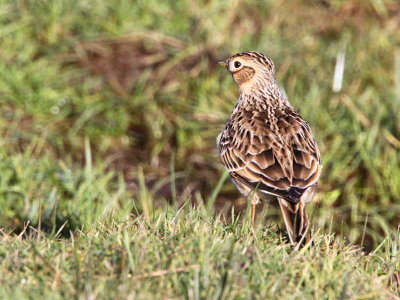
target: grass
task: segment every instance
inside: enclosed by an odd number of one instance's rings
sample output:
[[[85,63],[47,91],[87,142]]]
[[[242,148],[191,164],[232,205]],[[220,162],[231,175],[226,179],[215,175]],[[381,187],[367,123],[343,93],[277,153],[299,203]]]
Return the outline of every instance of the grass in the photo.
[[[37,298],[44,297],[54,299],[64,298],[149,299],[245,299],[251,298],[270,299],[395,299],[396,276],[399,266],[399,240],[386,239],[373,253],[363,254],[359,248],[351,246],[330,234],[314,233],[314,246],[309,245],[299,251],[293,251],[290,245],[281,239],[273,228],[259,226],[253,231],[248,223],[240,224],[237,218],[227,223],[208,214],[204,206],[193,209],[187,205],[177,212],[170,208],[154,213],[147,221],[144,216],[119,222],[111,220],[103,223],[97,222],[75,233],[69,239],[60,239],[57,234],[38,236],[40,232],[22,233],[17,237],[3,231],[0,254],[2,258],[2,275],[0,293],[3,298]]]
[[[399,4],[395,1],[384,0],[318,1],[232,1],[228,7],[224,1],[105,1],[101,0],[13,1],[0,1],[0,224],[2,235],[0,275],[2,298],[58,297],[145,298],[158,294],[167,298],[222,299],[260,297],[275,298],[378,299],[398,296],[398,216],[400,212],[400,125],[398,116],[400,99]],[[217,157],[215,140],[234,105],[238,93],[229,75],[214,62],[241,50],[257,50],[268,54],[276,63],[278,80],[291,102],[310,123],[321,149],[324,167],[318,194],[309,210],[314,226],[315,246],[293,253],[278,231],[279,215],[273,207],[260,207],[259,226],[253,233],[248,227],[247,219],[239,216],[245,212],[246,203],[227,179]],[[338,57],[345,57],[342,87],[334,91],[332,85]]]

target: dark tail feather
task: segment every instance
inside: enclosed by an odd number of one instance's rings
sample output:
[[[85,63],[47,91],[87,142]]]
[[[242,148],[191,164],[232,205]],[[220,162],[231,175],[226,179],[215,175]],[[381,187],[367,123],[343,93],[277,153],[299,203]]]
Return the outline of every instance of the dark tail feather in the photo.
[[[290,241],[293,245],[301,244],[305,244],[309,239],[309,235],[308,231],[309,227],[309,222],[304,202],[299,202],[298,204],[294,204],[288,201],[281,198],[278,198],[279,203],[283,217],[287,230]]]

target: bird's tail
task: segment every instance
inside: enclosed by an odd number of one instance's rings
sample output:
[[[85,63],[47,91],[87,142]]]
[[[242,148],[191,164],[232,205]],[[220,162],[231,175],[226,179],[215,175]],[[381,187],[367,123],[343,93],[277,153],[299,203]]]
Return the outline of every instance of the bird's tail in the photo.
[[[296,204],[290,202],[282,198],[278,198],[279,203],[283,217],[287,230],[290,241],[293,245],[301,244],[305,244],[309,239],[309,231],[308,233],[309,226],[309,222],[304,202],[300,202]]]

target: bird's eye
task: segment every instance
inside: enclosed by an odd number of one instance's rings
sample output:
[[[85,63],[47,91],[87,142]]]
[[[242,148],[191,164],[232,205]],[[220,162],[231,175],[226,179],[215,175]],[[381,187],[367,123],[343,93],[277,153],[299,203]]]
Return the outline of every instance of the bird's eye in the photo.
[[[241,64],[239,61],[235,61],[234,63],[234,67],[237,68],[238,68],[242,65]]]

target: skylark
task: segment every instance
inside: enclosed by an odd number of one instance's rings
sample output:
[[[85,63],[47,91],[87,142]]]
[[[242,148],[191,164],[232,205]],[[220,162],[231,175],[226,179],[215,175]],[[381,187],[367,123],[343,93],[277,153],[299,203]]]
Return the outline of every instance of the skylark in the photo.
[[[252,224],[254,224],[255,212],[255,206],[262,200],[276,200],[280,207],[290,240],[292,244],[305,241],[309,225],[305,204],[312,200],[320,174],[322,166],[318,147],[314,139],[309,125],[295,110],[281,92],[275,78],[275,68],[271,59],[260,53],[250,51],[236,54],[219,64],[227,68],[240,90],[240,96],[222,132],[217,138],[217,142],[222,162],[229,172],[232,180],[239,191],[252,202]]]

